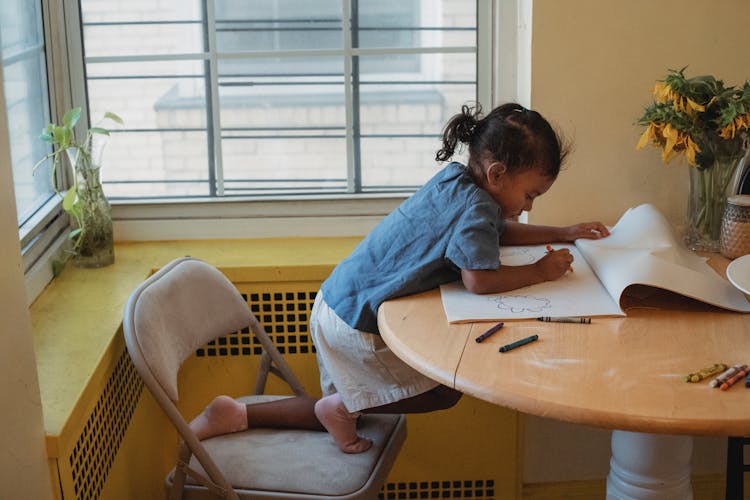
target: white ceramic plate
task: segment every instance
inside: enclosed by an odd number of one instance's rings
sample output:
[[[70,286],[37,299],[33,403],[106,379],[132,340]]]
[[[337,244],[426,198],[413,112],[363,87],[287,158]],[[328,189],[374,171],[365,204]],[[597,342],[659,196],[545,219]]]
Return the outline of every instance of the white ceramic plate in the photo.
[[[739,257],[732,261],[728,266],[726,270],[727,277],[732,284],[746,294],[750,294],[750,254]]]

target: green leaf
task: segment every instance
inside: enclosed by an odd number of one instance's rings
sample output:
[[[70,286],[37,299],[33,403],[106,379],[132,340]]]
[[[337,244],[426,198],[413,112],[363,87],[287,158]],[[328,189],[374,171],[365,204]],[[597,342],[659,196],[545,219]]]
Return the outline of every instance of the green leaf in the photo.
[[[73,211],[75,202],[77,195],[77,191],[76,186],[72,186],[66,193],[63,199],[63,204],[62,202],[63,209],[67,212]]]
[[[53,142],[53,138],[51,133],[48,128],[45,128],[39,137],[42,140],[46,142]]]
[[[65,149],[69,147],[71,139],[72,134],[71,129],[65,126],[55,126],[52,135],[55,142],[60,145],[61,149]]]
[[[119,116],[114,113],[110,112],[106,112],[104,116],[106,118],[108,118],[112,120],[121,125],[125,125],[123,121]]]
[[[63,124],[69,128],[73,128],[79,120],[81,115],[81,107],[76,107],[66,112],[63,118]]]
[[[94,133],[101,134],[109,136],[111,132],[107,129],[99,127],[93,127],[88,130],[92,133]]]
[[[75,229],[70,231],[69,235],[68,233],[68,238],[71,239],[72,239],[82,232],[82,230],[81,228],[77,228]]]

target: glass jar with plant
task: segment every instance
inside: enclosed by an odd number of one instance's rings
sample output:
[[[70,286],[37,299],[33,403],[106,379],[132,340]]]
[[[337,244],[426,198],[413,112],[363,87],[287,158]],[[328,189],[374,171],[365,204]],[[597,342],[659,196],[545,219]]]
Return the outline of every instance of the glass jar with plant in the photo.
[[[71,217],[71,230],[68,237],[72,240],[72,251],[75,264],[80,267],[101,267],[114,263],[114,246],[111,207],[102,188],[100,173],[103,148],[110,133],[109,129],[97,125],[88,129],[82,142],[77,139],[74,128],[81,116],[81,108],[77,107],[66,112],[61,124],[50,123],[43,131],[40,138],[52,145],[53,151],[44,157],[37,165],[49,159],[53,159],[53,186],[62,198],[62,207]],[[57,190],[54,181],[55,172],[63,161],[62,156],[67,156],[72,174],[72,185],[63,193]],[[107,112],[100,122],[110,121],[122,125],[123,121],[116,114]]]
[[[719,251],[721,222],[728,194],[734,194],[744,166],[743,158],[747,154],[750,122],[750,85],[747,81],[741,87],[725,86],[724,82],[710,75],[687,78],[682,70],[670,70],[664,80],[658,82],[653,90],[654,102],[646,108],[637,124],[646,126],[636,148],[641,149],[649,143],[662,150],[662,160],[665,164],[680,156],[684,156],[690,166],[689,181],[689,192],[685,241],[692,250]]]

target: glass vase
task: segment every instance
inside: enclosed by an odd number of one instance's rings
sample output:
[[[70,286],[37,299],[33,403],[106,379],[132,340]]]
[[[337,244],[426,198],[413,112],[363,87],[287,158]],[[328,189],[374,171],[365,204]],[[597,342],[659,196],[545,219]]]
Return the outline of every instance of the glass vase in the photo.
[[[721,225],[723,216],[726,206],[727,196],[736,193],[744,164],[743,157],[746,152],[742,151],[736,155],[716,156],[714,161],[709,167],[702,169],[690,166],[689,191],[686,226],[685,242],[690,250],[699,251],[718,252],[720,248]]]
[[[103,141],[92,141],[92,146],[87,150],[72,149],[67,150],[68,156],[74,168],[77,182],[77,202],[72,215],[74,262],[77,267],[94,268],[106,266],[114,263],[114,249],[113,226],[111,212],[111,206],[106,197],[101,182],[100,171],[103,148]]]

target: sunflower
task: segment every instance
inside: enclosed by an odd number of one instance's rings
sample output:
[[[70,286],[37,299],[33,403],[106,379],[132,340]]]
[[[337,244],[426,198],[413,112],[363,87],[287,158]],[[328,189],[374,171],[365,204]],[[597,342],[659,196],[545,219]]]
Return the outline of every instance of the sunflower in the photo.
[[[689,165],[702,169],[709,168],[717,156],[738,156],[745,150],[750,126],[750,85],[746,81],[742,88],[726,87],[723,82],[710,75],[687,78],[682,70],[670,70],[664,79],[656,83],[652,92],[654,100],[645,110],[637,124],[646,127],[637,144],[637,149],[642,149],[649,143],[662,150],[662,160],[665,164],[684,154]]]

